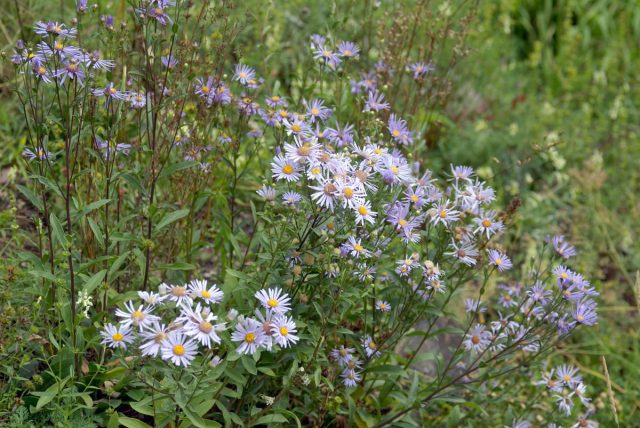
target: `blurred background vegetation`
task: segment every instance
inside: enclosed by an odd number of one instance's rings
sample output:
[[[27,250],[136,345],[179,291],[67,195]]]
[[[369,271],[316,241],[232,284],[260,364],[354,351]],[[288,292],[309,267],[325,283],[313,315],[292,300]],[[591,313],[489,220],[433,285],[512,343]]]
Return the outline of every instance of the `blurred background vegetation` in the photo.
[[[446,101],[445,114],[434,115],[422,137],[430,149],[428,163],[434,171],[447,168],[450,163],[471,165],[500,192],[505,206],[516,199],[521,202],[513,236],[532,251],[546,233],[564,233],[579,249],[578,267],[601,291],[600,321],[596,328],[583,330],[573,342],[557,352],[580,367],[590,379],[591,393],[600,411],[596,418],[605,426],[615,426],[616,417],[622,426],[636,426],[640,407],[640,342],[638,324],[640,305],[640,179],[640,95],[639,76],[640,6],[637,1],[589,0],[507,0],[478,2],[477,13],[468,30],[466,56],[450,70],[453,90]],[[244,28],[236,40],[235,55],[248,64],[259,65],[285,83],[307,52],[309,34],[338,31],[343,38],[350,37],[367,49],[369,38],[392,19],[393,1],[292,1],[245,0],[236,13]],[[0,25],[0,49],[7,55],[0,65],[0,305],[6,320],[10,293],[11,267],[4,254],[12,239],[18,239],[14,229],[29,223],[20,211],[23,205],[13,185],[24,180],[24,163],[20,156],[25,142],[22,120],[10,89],[10,56],[14,43],[35,19],[58,18],[74,9],[74,1],[5,0]],[[0,323],[0,348],[11,343]],[[447,1],[439,1],[437,8],[453,8]],[[363,13],[372,7],[377,9],[376,15]],[[605,358],[610,377],[602,366]]]

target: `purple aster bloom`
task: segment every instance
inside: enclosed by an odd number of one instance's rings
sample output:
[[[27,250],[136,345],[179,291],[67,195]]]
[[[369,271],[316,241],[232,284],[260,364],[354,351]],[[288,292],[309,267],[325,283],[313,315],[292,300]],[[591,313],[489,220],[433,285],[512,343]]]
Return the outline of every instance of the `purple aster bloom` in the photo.
[[[319,99],[314,99],[310,101],[304,100],[303,103],[306,109],[306,114],[310,117],[309,122],[313,123],[317,120],[322,121],[326,121],[332,114],[332,109],[324,106],[324,102]]]
[[[481,324],[476,324],[468,333],[465,337],[463,343],[467,351],[471,351],[482,352],[486,347],[490,345],[492,335],[490,331],[487,331],[485,326]]]
[[[215,82],[214,86],[209,99],[209,104],[214,103],[224,105],[226,105],[230,103],[232,99],[230,90],[226,85],[224,81],[220,80]]]
[[[591,299],[586,299],[578,302],[572,311],[572,315],[576,322],[584,325],[591,326],[597,323],[597,315],[596,306],[595,302]]]
[[[263,134],[261,130],[257,128],[255,128],[253,129],[247,133],[247,136],[254,138],[260,138]]]
[[[339,54],[343,57],[349,58],[351,57],[358,58],[360,50],[358,46],[352,42],[345,41],[340,43],[338,47]]]
[[[374,111],[389,110],[390,106],[389,103],[386,102],[383,94],[376,91],[369,91],[367,101],[366,100],[364,111],[369,111],[373,110]]]
[[[504,229],[504,224],[499,220],[495,220],[495,212],[491,211],[486,211],[478,217],[473,219],[473,221],[478,227],[474,230],[474,234],[479,232],[486,235],[487,239],[488,239],[494,234]]]
[[[476,264],[479,251],[469,242],[462,242],[459,244],[452,242],[451,246],[450,244],[451,251],[444,254],[450,256],[451,256],[457,259],[464,264],[468,266],[472,266]]]
[[[154,19],[163,26],[173,23],[172,19],[168,16],[166,9],[174,5],[173,1],[169,0],[155,0],[145,9],[138,9],[136,10],[139,14],[147,16]]]
[[[434,70],[434,68],[431,64],[427,64],[422,62],[417,62],[415,63],[410,65],[410,69],[413,73],[413,77],[415,81],[421,78],[427,73]]]
[[[122,143],[116,144],[111,143],[100,138],[96,137],[95,141],[96,149],[100,150],[106,159],[112,159],[112,151],[116,154],[121,153],[126,156],[130,153],[131,145]]]
[[[114,19],[112,15],[104,15],[100,18],[106,29],[113,31],[114,29]]]
[[[20,65],[21,64],[23,59],[22,57],[23,56],[18,53],[14,53],[11,58],[11,60],[12,64],[16,65]]]
[[[425,203],[424,195],[424,191],[422,187],[417,187],[414,189],[409,186],[404,193],[405,197],[404,202],[413,204],[415,208],[420,209]]]
[[[242,115],[249,116],[256,115],[259,111],[259,105],[253,101],[253,98],[243,93],[237,101],[237,106],[239,111]]]
[[[574,247],[570,243],[566,241],[564,235],[557,235],[551,238],[551,242],[556,253],[565,260],[571,258],[577,254]]]
[[[50,46],[44,42],[40,42],[37,46],[39,52],[42,57],[48,57],[54,55],[63,60],[68,59],[78,59],[82,56],[82,52],[80,48],[73,46],[65,45],[63,38],[59,38],[54,41],[52,46]]]
[[[557,279],[557,286],[561,289],[571,284],[572,280],[574,277],[575,273],[569,269],[562,265],[558,265],[553,269],[553,273]]]
[[[482,313],[486,312],[487,309],[480,300],[481,299],[475,299],[467,298],[469,299],[465,299],[465,311],[468,312],[473,312]]]
[[[127,99],[127,94],[123,92],[118,91],[115,86],[111,81],[105,88],[97,88],[93,90],[94,96],[100,97],[104,96],[106,98],[104,106],[107,108],[111,100],[111,99],[122,100]]]
[[[64,84],[66,79],[75,80],[82,84],[85,78],[85,74],[81,67],[81,64],[74,60],[65,62],[63,67],[55,72],[54,76],[60,78],[60,84]]]
[[[452,173],[453,177],[457,186],[460,180],[466,181],[470,183],[471,181],[471,177],[473,176],[474,172],[473,168],[466,166],[456,166],[452,165],[450,166]]]
[[[109,60],[101,59],[101,54],[99,50],[95,50],[87,55],[84,55],[83,59],[87,66],[94,69],[103,70],[107,70],[112,68],[115,66],[115,62],[113,60]]]
[[[330,128],[326,129],[326,136],[328,140],[335,144],[339,147],[353,143],[353,134],[354,126],[350,124],[345,125],[344,128],[340,128],[340,125],[337,121],[335,128]]]
[[[321,60],[324,65],[328,66],[331,70],[335,70],[337,68],[341,61],[337,54],[330,49],[324,46],[317,46],[313,53],[313,59]]]
[[[314,34],[310,37],[311,41],[311,45],[312,49],[316,49],[319,47],[324,46],[326,42],[326,38],[323,36],[318,34]]]
[[[74,28],[65,28],[65,24],[60,23],[51,21],[47,22],[39,21],[35,24],[34,30],[37,35],[45,36],[52,35],[65,37],[70,38],[74,38],[78,31]]]
[[[394,113],[389,116],[388,129],[391,135],[395,140],[401,144],[408,144],[412,142],[412,133],[408,130],[406,121],[397,117]]]
[[[264,82],[264,79],[260,77],[261,78],[254,79],[256,78],[248,80],[247,87],[247,88],[252,89],[256,89],[260,87]]]
[[[134,92],[129,94],[129,99],[131,107],[135,109],[140,109],[144,107],[145,107],[147,101],[146,97],[147,98],[145,93],[141,91],[142,92]]]
[[[376,72],[380,74],[386,74],[389,76],[393,76],[394,72],[392,68],[381,59],[374,65],[375,69]]]
[[[171,69],[175,67],[178,63],[177,59],[171,55],[161,56],[161,61],[163,65],[167,68]]]
[[[265,186],[263,184],[263,187],[257,191],[258,195],[262,197],[265,201],[274,201],[276,197],[276,191],[273,187]]]
[[[285,193],[284,193],[282,197],[283,201],[283,204],[289,206],[295,206],[300,202],[302,198],[300,194],[296,192],[290,191]]]
[[[507,255],[496,250],[490,249],[489,251],[488,249],[489,264],[494,266],[501,272],[508,270],[512,267],[512,262]]]
[[[267,106],[274,109],[280,106],[287,108],[288,104],[286,100],[280,96],[276,95],[272,95],[271,97],[267,97],[265,100]]]
[[[505,293],[500,295],[498,302],[501,305],[506,308],[512,307],[518,305],[518,302],[514,299],[512,295],[508,293]]]
[[[255,72],[252,68],[242,64],[237,64],[234,71],[233,80],[239,81],[242,85],[247,85],[249,81],[255,79]]]
[[[51,83],[50,74],[44,65],[43,61],[39,59],[34,59],[32,62],[32,66],[33,72],[37,79],[39,79],[47,83]]]
[[[527,292],[527,294],[532,301],[540,304],[541,305],[546,305],[550,301],[550,297],[553,293],[545,287],[547,286],[538,280]]]
[[[30,161],[35,159],[39,160],[43,160],[47,159],[51,161],[52,157],[51,153],[47,151],[42,148],[38,148],[34,151],[26,147],[23,151],[23,156],[27,157]]]
[[[267,126],[272,127],[276,126],[279,123],[279,119],[276,112],[273,110],[268,110],[266,111],[261,109],[259,112],[260,117],[262,118]]]
[[[88,0],[78,0],[77,3],[76,7],[77,13],[82,14],[86,12],[88,8],[87,5]]]

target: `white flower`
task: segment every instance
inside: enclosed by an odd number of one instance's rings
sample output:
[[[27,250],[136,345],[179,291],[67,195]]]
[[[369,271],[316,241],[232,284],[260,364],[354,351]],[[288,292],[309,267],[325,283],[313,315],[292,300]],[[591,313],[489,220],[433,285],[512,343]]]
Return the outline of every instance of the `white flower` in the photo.
[[[286,158],[297,164],[306,162],[311,163],[315,162],[319,154],[320,146],[316,143],[315,138],[309,139],[302,139],[297,136],[294,136],[294,144],[285,144],[284,148],[286,153]]]
[[[274,288],[276,289],[260,290],[256,292],[255,296],[261,303],[263,307],[276,313],[280,314],[284,314],[290,310],[290,302],[291,300],[285,292],[284,294],[280,288]]]
[[[209,288],[206,280],[192,280],[189,285],[189,289],[191,293],[192,298],[196,299],[198,298],[204,300],[208,304],[216,304],[221,302],[224,294],[215,284]]]
[[[371,205],[369,201],[362,200],[354,209],[356,216],[356,224],[360,224],[364,225],[366,221],[372,224],[375,222],[375,217],[377,213],[371,210]]]
[[[141,332],[145,327],[149,327],[152,323],[159,320],[159,317],[151,314],[151,308],[144,308],[144,305],[140,305],[137,309],[133,306],[133,302],[131,300],[125,304],[126,312],[120,309],[116,310],[115,315],[123,319],[120,321],[123,327],[127,327],[131,326],[138,327]]]
[[[165,360],[171,360],[175,365],[187,367],[195,357],[197,350],[197,345],[195,341],[187,338],[180,332],[171,332],[168,337],[163,343],[161,349],[161,357]]]
[[[112,348],[119,348],[126,349],[126,344],[133,342],[133,337],[130,328],[124,325],[116,326],[112,324],[107,324],[102,332],[99,332],[103,338],[101,343],[106,345]]]
[[[375,305],[376,309],[380,310],[382,312],[387,312],[391,310],[391,306],[388,301],[378,300]]]
[[[296,325],[292,318],[283,315],[275,318],[271,325],[271,332],[276,343],[282,347],[286,348],[295,343],[300,339],[296,334]]]
[[[380,356],[381,354],[378,350],[378,346],[373,340],[370,336],[368,336],[362,340],[362,345],[365,350],[367,357],[371,358]]]
[[[145,331],[141,333],[141,337],[147,341],[140,346],[143,356],[157,356],[161,349],[163,343],[167,340],[169,333],[168,328],[163,324],[155,322],[150,330]]]
[[[236,329],[230,339],[235,342],[241,342],[239,347],[235,350],[241,354],[254,354],[260,346],[262,346],[265,340],[265,335],[261,323],[251,318],[246,318],[244,321],[237,324]]]
[[[192,305],[192,300],[190,296],[189,291],[187,286],[179,285],[168,286],[168,299],[175,302],[179,306],[183,304]]]
[[[138,296],[147,304],[151,306],[161,303],[165,298],[166,300],[167,296],[152,292],[138,291]]]
[[[288,182],[295,182],[299,180],[300,176],[300,169],[297,163],[290,160],[281,155],[277,155],[274,159],[271,165],[273,179],[274,178],[277,180],[285,180]]]
[[[211,348],[212,342],[218,344],[222,341],[216,332],[225,330],[225,323],[217,324],[213,324],[218,318],[210,312],[208,308],[202,309],[199,302],[194,310],[190,307],[183,307],[183,311],[181,315],[178,319],[184,323],[183,331],[186,335],[195,339],[204,346]]]

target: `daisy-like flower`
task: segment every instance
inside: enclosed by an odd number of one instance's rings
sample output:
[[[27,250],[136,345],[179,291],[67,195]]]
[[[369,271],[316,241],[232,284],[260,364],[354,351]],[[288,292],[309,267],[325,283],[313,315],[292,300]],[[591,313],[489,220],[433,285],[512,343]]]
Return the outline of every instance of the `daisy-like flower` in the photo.
[[[39,160],[52,159],[52,155],[51,152],[41,149],[43,148],[38,148],[34,150],[27,148],[26,147],[23,151],[23,156],[27,157],[30,161],[35,159]]]
[[[94,96],[100,97],[105,96],[105,102],[104,106],[107,108],[111,100],[125,100],[127,95],[128,94],[118,91],[114,84],[111,82],[104,88],[98,88],[93,90]]]
[[[482,313],[486,312],[487,309],[483,304],[480,299],[473,299],[467,298],[469,299],[465,299],[465,311],[468,312],[473,312]]]
[[[571,258],[577,254],[575,249],[570,243],[566,241],[564,235],[559,235],[552,237],[551,242],[556,253],[565,260]]]
[[[285,99],[278,95],[271,95],[273,96],[265,98],[265,103],[271,108],[275,109],[280,106],[285,107],[289,106],[288,105],[287,101]]]
[[[356,217],[356,224],[360,224],[364,225],[366,221],[372,224],[375,222],[375,217],[377,213],[371,209],[371,205],[369,201],[364,200],[357,204],[354,210]]]
[[[597,323],[597,314],[594,303],[591,299],[578,302],[572,311],[572,315],[576,322],[584,325],[591,326]]]
[[[306,113],[309,117],[309,121],[312,123],[316,121],[326,121],[332,114],[332,109],[324,106],[324,101],[318,99],[314,99],[310,101],[303,100],[303,103],[306,109]]]
[[[492,343],[490,339],[492,335],[490,331],[487,331],[485,326],[481,324],[476,324],[467,334],[463,343],[466,350],[471,351],[481,352],[488,346]]]
[[[501,272],[508,270],[512,267],[512,263],[509,257],[497,250],[488,249],[489,264],[494,266]]]
[[[175,331],[170,333],[165,341],[161,344],[161,358],[164,360],[170,360],[177,366],[182,366],[187,367],[195,357],[198,349],[197,344],[194,340],[188,338],[180,332]]]
[[[473,176],[474,172],[473,168],[466,166],[458,166],[450,165],[451,171],[452,171],[452,175],[457,186],[460,180],[465,181],[471,183],[471,177]]]
[[[295,333],[297,332],[296,325],[292,318],[285,315],[281,315],[275,317],[271,324],[271,334],[276,343],[282,347],[286,348],[298,342],[299,338]]]
[[[527,291],[527,294],[532,301],[540,304],[541,305],[546,305],[550,300],[552,292],[546,288],[546,285],[538,281]]]
[[[376,309],[382,312],[388,312],[391,310],[391,306],[389,303],[389,302],[382,300],[377,300],[375,305]]]
[[[116,326],[110,323],[105,326],[103,331],[99,332],[103,339],[101,343],[115,349],[115,348],[119,348],[126,349],[128,343],[133,343],[134,338],[129,327],[122,325]]]
[[[82,55],[82,51],[80,48],[70,45],[66,45],[64,39],[60,38],[60,39],[55,40],[51,46],[44,42],[40,42],[37,47],[42,57],[48,57],[54,55],[61,60],[68,58],[73,59],[79,59]]]
[[[282,289],[278,288],[270,289],[264,290],[260,290],[254,295],[260,302],[264,308],[279,314],[283,314],[291,310],[290,304],[291,300],[287,293],[283,293]]]
[[[568,387],[572,388],[580,382],[582,381],[582,377],[578,374],[579,370],[575,367],[571,365],[562,365],[556,368],[556,375],[559,382]]]
[[[336,181],[337,193],[343,204],[343,208],[347,208],[355,209],[363,203],[366,193],[363,187],[349,176],[348,178],[340,179]]]
[[[446,200],[440,202],[430,211],[431,217],[431,222],[435,225],[442,224],[447,226],[456,221],[459,220],[460,213],[452,208],[450,205],[450,201]]]
[[[331,351],[330,356],[333,359],[341,366],[346,366],[348,362],[353,359],[353,355],[356,351],[355,348],[349,348],[342,345],[338,348],[335,348]]]
[[[112,159],[115,154],[121,153],[126,156],[128,155],[131,148],[131,144],[121,143],[113,143],[109,141],[105,141],[98,137],[96,137],[95,141],[95,145],[97,149],[101,151],[105,159]]]
[[[263,187],[256,192],[260,196],[265,200],[268,201],[274,201],[276,197],[276,190],[272,187],[264,185],[263,186]]]
[[[145,93],[142,91],[138,92],[134,92],[129,95],[129,101],[132,108],[137,109],[141,109],[145,107],[147,101],[147,97]]]
[[[138,291],[138,295],[146,304],[151,306],[152,307],[158,304],[163,303],[161,302],[168,297],[165,295],[163,296],[157,293],[152,292]]]
[[[431,64],[427,64],[423,62],[418,62],[411,64],[409,68],[413,73],[413,78],[414,80],[418,80],[424,76],[427,73],[434,70],[434,68]]]
[[[145,308],[144,305],[140,305],[136,310],[132,301],[128,301],[125,305],[126,312],[120,309],[116,309],[115,315],[123,319],[120,322],[123,327],[138,327],[140,331],[147,327],[151,326],[154,322],[159,321],[160,318],[151,314],[151,308]]]
[[[77,28],[66,28],[64,24],[56,22],[49,21],[49,22],[38,21],[35,25],[34,30],[35,33],[41,36],[45,36],[49,35],[60,36],[70,38],[74,38],[77,33]]]
[[[58,69],[54,74],[54,76],[60,79],[60,84],[64,84],[67,79],[71,80],[75,80],[79,83],[82,84],[85,78],[85,73],[82,69],[81,65],[76,59],[72,59],[65,62],[62,68]]]
[[[379,350],[378,351],[378,346],[373,340],[370,336],[366,336],[362,341],[362,345],[368,358],[372,358],[379,357],[381,354]]]
[[[477,218],[474,218],[473,221],[477,226],[473,233],[478,233],[485,234],[487,239],[488,239],[494,234],[504,229],[504,225],[502,221],[495,219],[495,213],[491,211],[488,211]]]
[[[299,193],[292,191],[288,191],[290,192],[285,192],[282,197],[282,200],[284,205],[294,207],[298,205],[302,199],[302,197]]]
[[[193,280],[188,284],[188,289],[193,299],[199,299],[203,300],[206,304],[216,304],[221,302],[224,294],[215,284],[209,287],[206,280]]]
[[[198,303],[195,309],[187,306],[183,306],[182,313],[177,319],[184,323],[183,333],[191,337],[204,346],[211,348],[212,343],[220,344],[221,340],[216,332],[225,330],[225,323],[217,324],[213,323],[218,319],[208,308],[204,308]]]
[[[149,17],[154,19],[163,26],[174,23],[173,21],[169,16],[166,10],[175,4],[172,0],[155,0],[150,3],[147,9],[137,9],[138,14],[145,14]]]
[[[352,388],[357,386],[357,384],[361,381],[361,377],[359,373],[354,370],[350,369],[346,369],[341,373],[341,377],[343,378],[343,385],[346,387]]]
[[[100,51],[95,50],[83,56],[83,60],[87,67],[98,70],[108,70],[115,67],[115,61],[106,59],[102,59]]]
[[[366,101],[364,110],[365,112],[370,111],[376,111],[376,112],[390,109],[390,105],[386,102],[383,94],[376,91],[369,91],[367,97],[367,101]]]
[[[166,55],[161,57],[161,62],[163,66],[169,69],[175,68],[175,67],[178,63],[177,59],[171,55]]]
[[[477,258],[479,253],[477,249],[469,242],[461,242],[459,245],[454,242],[452,242],[451,246],[450,244],[451,251],[444,253],[457,259],[461,262],[469,266],[474,266],[477,262]]]
[[[336,186],[334,182],[330,180],[322,180],[318,186],[309,186],[312,190],[316,191],[310,196],[320,207],[326,208],[333,211],[334,207],[334,202],[338,195]]]
[[[236,64],[234,72],[233,79],[239,82],[243,85],[247,85],[249,81],[255,79],[255,70],[245,65],[241,64]]]
[[[313,54],[313,58],[322,62],[326,66],[333,70],[337,69],[341,61],[338,55],[330,49],[323,45],[320,45],[315,47]]]
[[[189,290],[188,285],[165,285],[168,292],[168,299],[174,302],[179,306],[184,305],[192,305],[192,299]]]
[[[240,344],[236,351],[241,354],[254,354],[264,343],[266,336],[261,323],[252,318],[245,318],[244,320],[236,325],[236,329],[230,339],[235,342],[240,342]]]
[[[338,46],[338,51],[341,56],[347,58],[357,58],[359,55],[360,49],[355,43],[347,41],[342,41]]]
[[[320,146],[316,143],[314,139],[304,139],[294,135],[294,144],[287,143],[284,147],[287,158],[296,163],[314,163],[320,154]]]
[[[313,132],[309,124],[299,118],[295,118],[290,119],[283,119],[282,123],[283,123],[286,129],[287,135],[293,135],[297,137],[301,137],[304,139],[308,139],[313,138]]]
[[[161,350],[163,344],[168,338],[170,331],[165,325],[157,322],[154,322],[150,329],[142,332],[141,337],[145,342],[140,347],[143,356],[149,356],[156,357]]]
[[[353,257],[358,258],[361,256],[367,258],[371,256],[371,252],[363,247],[361,243],[361,239],[357,239],[352,236],[350,236],[347,241],[344,245],[347,252]]]
[[[274,159],[271,165],[273,179],[274,178],[277,180],[285,180],[288,182],[297,182],[301,176],[300,172],[300,168],[298,164],[285,157],[281,155],[277,155]]]
[[[413,142],[412,135],[411,131],[408,129],[406,121],[402,119],[397,117],[395,114],[391,114],[389,118],[388,125],[388,129],[393,139],[399,143],[405,145]]]

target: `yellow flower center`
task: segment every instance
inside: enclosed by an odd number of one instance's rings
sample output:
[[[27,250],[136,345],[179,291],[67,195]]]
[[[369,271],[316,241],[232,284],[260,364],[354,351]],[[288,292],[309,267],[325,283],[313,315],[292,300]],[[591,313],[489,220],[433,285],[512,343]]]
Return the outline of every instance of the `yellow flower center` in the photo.
[[[288,328],[285,326],[281,326],[283,327],[280,327],[279,331],[282,336],[287,336],[289,332]]]
[[[315,175],[320,174],[321,170],[321,168],[319,167],[314,167],[313,169],[312,167],[311,173]]]
[[[311,109],[311,111],[312,115],[316,116],[319,115],[320,112],[319,109],[314,107],[314,108]]]
[[[394,137],[398,137],[400,135],[400,131],[396,129],[397,130],[393,130],[392,134]]]
[[[496,258],[498,259],[495,259],[495,264],[498,265],[502,265],[503,263],[503,262],[500,258]]]
[[[406,226],[408,222],[404,219],[400,219],[398,222],[399,225],[403,227]]]
[[[472,335],[471,342],[475,345],[477,345],[480,341],[480,337],[476,335],[474,335],[473,337]]]
[[[565,375],[563,378],[563,379],[565,382],[569,382],[571,379],[572,378],[568,375]]]
[[[117,91],[115,87],[110,87],[109,89],[109,93],[111,94],[115,94]]]
[[[211,293],[207,290],[202,290],[201,295],[201,297],[206,298],[206,299],[211,298]]]
[[[271,99],[272,101],[277,102],[281,99],[280,98],[279,96],[272,96]]]
[[[246,79],[247,74],[244,72],[240,72],[239,75],[239,77],[244,79],[245,77]]]
[[[448,214],[446,210],[441,210],[439,213],[440,218],[446,218]]]
[[[302,145],[304,146],[299,147],[297,151],[300,156],[309,156],[311,149],[309,145],[307,144]]]
[[[383,310],[383,312],[386,308],[386,304],[382,303],[379,306],[380,310]]]
[[[359,244],[355,244],[354,246],[354,250],[358,252],[362,252],[364,251],[364,247],[363,246]]]
[[[282,167],[282,171],[283,173],[288,175],[293,173],[294,172],[294,168],[292,165],[288,164],[287,164]]]
[[[172,288],[171,293],[174,296],[178,297],[185,296],[186,294],[186,288],[181,286],[177,286]]]
[[[343,194],[345,198],[350,199],[353,197],[353,190],[349,187],[345,187],[343,190]]]
[[[179,356],[180,356],[184,355],[185,351],[185,350],[184,346],[180,344],[176,344],[175,346],[174,344],[173,351],[174,355]]]
[[[339,353],[342,357],[346,357],[348,354],[347,350],[344,348],[343,348],[339,350]]]
[[[56,42],[54,46],[54,49],[59,50],[63,50],[64,46],[62,43],[58,42]]]
[[[580,315],[577,316],[577,320],[580,321],[584,321],[585,319],[585,317],[584,316],[580,314]]]
[[[301,127],[300,125],[296,123],[291,126],[291,129],[295,132],[299,132],[301,131]]]
[[[391,166],[390,169],[393,173],[395,175],[397,175],[399,172],[399,168],[396,166]]]
[[[348,49],[346,49],[343,51],[343,55],[346,56],[350,56],[352,53],[352,51]]]
[[[366,207],[364,206],[360,206],[358,209],[359,214],[363,216],[364,216],[368,215],[368,211]]]
[[[279,113],[279,115],[283,118],[289,117],[288,116],[289,113],[286,110],[280,110]]]
[[[267,305],[273,308],[278,306],[278,301],[276,299],[272,298],[271,298],[267,300]]]
[[[204,332],[205,333],[210,333],[213,328],[212,324],[210,322],[204,321],[200,323],[199,326],[200,331]]]
[[[255,341],[256,337],[255,333],[249,332],[245,334],[245,341],[248,343],[252,343]]]
[[[380,155],[382,153],[382,149],[378,148],[377,148],[374,150],[375,154]]]
[[[74,63],[72,63],[68,65],[68,70],[72,72],[75,72],[77,69],[77,65]]]
[[[371,341],[370,341],[368,345],[369,348],[373,350],[377,349],[377,346],[375,342]]]
[[[209,87],[205,85],[203,87],[202,85],[201,92],[205,93],[205,94],[210,92],[210,87]]]
[[[42,75],[46,73],[46,69],[42,66],[41,65],[38,69],[38,73]]]
[[[154,341],[155,343],[159,344],[163,342],[167,337],[166,333],[160,332],[155,336]]]
[[[482,222],[483,227],[488,228],[492,225],[492,222],[488,219],[484,219]]]
[[[567,279],[568,278],[568,274],[564,272],[559,275],[564,279]]]
[[[112,340],[116,342],[118,342],[122,341],[124,337],[120,332],[116,332],[116,333],[112,335]]]
[[[144,317],[144,313],[138,310],[132,312],[131,317],[137,320],[142,320]]]
[[[415,201],[416,203],[419,199],[417,195],[411,195],[410,198],[411,201],[415,203]]]

